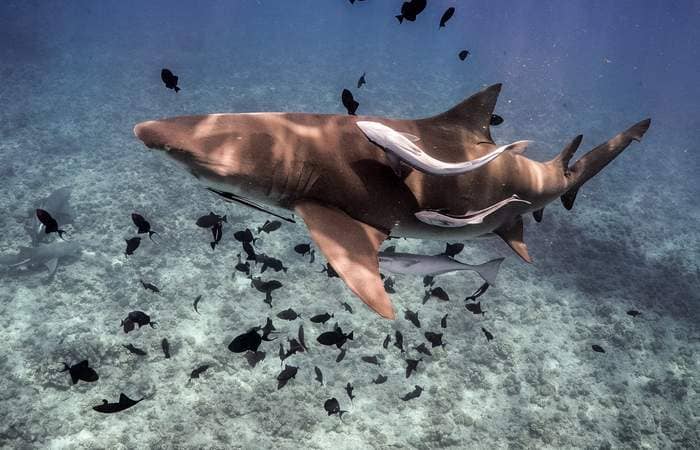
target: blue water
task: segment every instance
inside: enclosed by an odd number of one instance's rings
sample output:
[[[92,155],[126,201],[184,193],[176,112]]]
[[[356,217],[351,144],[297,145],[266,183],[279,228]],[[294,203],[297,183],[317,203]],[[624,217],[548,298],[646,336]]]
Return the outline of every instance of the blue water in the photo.
[[[69,230],[83,254],[61,261],[53,278],[45,268],[1,268],[0,286],[0,448],[698,448],[700,273],[698,117],[700,58],[700,1],[430,1],[414,23],[396,21],[402,0],[292,0],[40,2],[6,0],[0,3],[0,242],[0,257],[32,244],[25,228],[37,203],[59,187],[70,186],[75,219]],[[540,225],[528,220],[525,234],[535,265],[524,265],[501,241],[468,242],[460,258],[473,263],[499,256],[507,257],[497,285],[482,297],[487,316],[470,315],[460,301],[481,283],[473,274],[453,274],[438,278],[452,301],[421,304],[423,286],[419,277],[397,276],[393,300],[400,317],[393,323],[376,318],[338,279],[328,279],[291,250],[294,244],[310,241],[304,225],[288,226],[264,238],[259,245],[291,268],[275,276],[285,284],[272,312],[292,307],[301,312],[309,342],[326,329],[305,319],[317,313],[334,312],[343,329],[356,331],[345,361],[335,363],[337,353],[318,346],[285,361],[301,367],[296,379],[276,391],[277,343],[266,344],[267,359],[254,369],[225,348],[233,337],[262,322],[271,312],[241,274],[232,277],[239,247],[232,232],[261,225],[267,215],[217,201],[193,180],[147,151],[131,132],[137,122],[176,115],[258,111],[291,111],[345,114],[339,93],[349,87],[360,104],[358,114],[412,118],[437,114],[493,82],[505,85],[495,110],[506,122],[491,130],[498,144],[526,138],[536,142],[526,156],[547,161],[578,133],[585,135],[580,154],[642,119],[652,117],[650,131],[582,189],[572,212],[552,204]],[[425,330],[444,332],[447,345],[426,358],[409,380],[404,379],[405,357],[393,347],[381,348],[383,338],[401,329],[409,349],[423,341]],[[124,259],[124,239],[132,236],[134,210],[145,214],[164,239],[157,245],[144,240],[137,258]],[[230,216],[221,246],[212,253],[207,233],[193,225],[196,218],[212,210]],[[90,409],[104,398],[114,402],[122,391],[133,398],[153,396],[120,414],[103,416]],[[99,382],[73,385],[61,365],[87,359],[100,375]],[[160,325],[125,335],[118,324],[134,308],[150,312]],[[444,249],[438,241],[398,241],[398,250],[434,254]],[[349,413],[341,421],[323,411],[323,402],[334,396]],[[159,78],[164,66],[180,77],[180,93],[166,89]],[[298,322],[275,321],[283,340],[296,334]],[[419,310],[423,329],[417,329],[402,316],[405,309]],[[439,18],[448,5],[457,9],[446,28],[438,29]],[[199,378],[186,385],[190,371],[203,363],[212,367]],[[426,390],[409,403],[398,399],[418,384]],[[164,360],[159,345],[164,336],[171,342],[173,358]],[[139,278],[158,284],[162,296],[141,289]],[[143,358],[122,349],[127,342],[149,350]],[[313,366],[322,367],[326,385],[314,381]],[[380,369],[359,359],[380,354]],[[352,381],[356,397],[351,404],[343,388]],[[380,372],[390,377],[382,386],[371,382]],[[368,85],[358,90],[354,84],[364,71]],[[200,315],[192,310],[192,299],[201,294]],[[482,325],[495,333],[494,342],[484,340]],[[605,346],[605,355],[590,351],[593,342]],[[339,302],[351,303],[355,314],[345,313]],[[439,329],[443,314],[449,314],[450,326]],[[456,57],[463,48],[471,53],[465,62]],[[643,313],[634,319],[624,313],[631,308]]]

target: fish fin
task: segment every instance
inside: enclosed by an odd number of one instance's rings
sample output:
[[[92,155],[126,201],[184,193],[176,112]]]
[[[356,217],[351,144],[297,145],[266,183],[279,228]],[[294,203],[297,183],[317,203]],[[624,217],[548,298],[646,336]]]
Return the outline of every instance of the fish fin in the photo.
[[[295,205],[295,212],[303,218],[314,242],[346,284],[362,301],[381,316],[392,320],[396,316],[391,302],[385,291],[379,275],[378,248],[387,237],[387,233],[352,218],[337,208],[326,206],[310,200],[303,200]]]
[[[474,270],[480,275],[482,279],[490,285],[495,286],[495,281],[497,277],[501,264],[505,258],[497,258],[482,264],[474,266]]]
[[[72,384],[76,385],[79,380],[79,379],[78,375],[72,372],[70,372],[72,383]]]
[[[578,135],[554,158],[547,163],[561,167],[564,173],[568,172],[569,163],[574,154],[580,145],[582,141],[583,135]]]
[[[525,261],[532,264],[532,259],[530,258],[526,244],[523,241],[523,223],[522,216],[518,216],[512,223],[504,225],[495,230],[494,233],[500,237]]]
[[[563,205],[567,210],[571,210],[572,209],[578,192],[578,188],[573,188],[568,191],[561,196],[560,198]]]
[[[44,263],[45,267],[46,266],[52,276],[56,271],[58,262],[58,258],[52,258]]]
[[[131,399],[123,393],[121,393],[119,398],[119,402],[120,404],[127,403],[131,403],[134,401]]]
[[[544,208],[542,208],[533,212],[533,216],[536,222],[540,223],[542,221],[543,217]]]

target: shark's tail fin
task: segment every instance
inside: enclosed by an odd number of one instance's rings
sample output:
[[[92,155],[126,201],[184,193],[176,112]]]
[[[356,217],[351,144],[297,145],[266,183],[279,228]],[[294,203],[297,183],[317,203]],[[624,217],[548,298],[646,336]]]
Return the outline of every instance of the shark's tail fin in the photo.
[[[561,153],[549,163],[561,165],[567,180],[567,191],[560,197],[565,209],[572,209],[579,188],[587,181],[594,176],[621,153],[632,141],[639,141],[650,126],[651,119],[646,119],[636,124],[590,151],[577,161],[573,166],[569,167],[568,163],[581,141],[581,136],[577,136]]]
[[[496,277],[497,277],[501,264],[505,258],[497,258],[480,265],[474,266],[474,270],[480,275],[482,279],[490,285],[495,286]]]

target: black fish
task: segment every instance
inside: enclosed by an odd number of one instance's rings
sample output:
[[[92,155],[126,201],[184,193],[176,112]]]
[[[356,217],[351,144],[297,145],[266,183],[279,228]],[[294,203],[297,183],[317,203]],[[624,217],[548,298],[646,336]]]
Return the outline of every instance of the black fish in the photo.
[[[244,230],[235,232],[234,234],[234,238],[238,241],[242,243],[252,243],[254,244],[257,239],[253,235],[251,230],[247,228]]]
[[[400,349],[402,353],[405,351],[403,347],[403,336],[401,332],[397,330],[396,329],[395,335],[395,339],[394,346],[399,349]]]
[[[391,294],[395,293],[394,284],[394,279],[391,277],[386,277],[384,280],[384,288],[386,292]]]
[[[152,236],[154,235],[158,235],[156,232],[151,230],[151,226],[149,222],[141,215],[136,213],[132,213],[131,215],[133,223],[137,226],[137,234],[144,234],[148,233],[150,239],[153,241]]]
[[[335,316],[326,312],[326,313],[316,315],[310,318],[310,321],[314,323],[325,323],[331,318]]]
[[[161,79],[165,85],[169,89],[173,89],[176,93],[180,91],[180,89],[177,85],[178,83],[178,76],[175,76],[168,68],[163,68],[161,72]]]
[[[376,379],[373,380],[373,383],[376,384],[382,384],[388,380],[388,377],[383,375],[379,374]]]
[[[467,50],[463,50],[459,52],[458,56],[461,61],[463,61],[469,56],[470,52]]]
[[[235,337],[229,345],[228,348],[231,352],[238,353],[242,353],[246,351],[257,351],[262,341],[262,339],[258,331],[258,326],[245,333]]]
[[[605,350],[600,346],[596,344],[595,344],[593,345],[592,346],[592,350],[596,352],[603,353],[605,353]]]
[[[494,340],[492,339],[494,338],[493,335],[489,331],[482,327],[481,329],[485,336],[487,340],[488,341]]]
[[[213,239],[213,240],[214,241],[210,242],[211,249],[214,250],[220,241],[222,237],[223,230],[223,226],[222,223],[218,223],[211,228]]]
[[[290,379],[295,377],[298,371],[298,367],[287,365],[285,365],[285,369],[280,372],[277,377],[278,383],[278,390],[285,386]]]
[[[269,221],[271,220],[266,220],[262,227],[258,227],[257,233],[259,234],[263,231],[269,234],[269,233],[278,229],[282,226],[281,222],[277,220]]]
[[[281,260],[263,254],[262,263],[261,273],[265,271],[268,267],[272,268],[276,272],[282,271],[285,273],[287,272],[288,268],[284,266]],[[258,259],[256,256],[256,261]],[[257,255],[260,256],[262,255]]]
[[[260,361],[264,360],[266,355],[265,352],[261,351],[247,351],[244,355],[248,363],[251,367],[255,367]]]
[[[324,269],[319,273],[326,273],[329,279],[330,278],[339,278],[338,274],[328,262],[324,267]]]
[[[105,399],[103,399],[103,403],[99,405],[93,407],[93,410],[103,413],[114,413],[122,411],[127,409],[138,403],[144,399],[137,400],[133,400],[121,392],[118,403],[110,403]]]
[[[341,349],[341,350],[336,358],[336,363],[337,363],[341,362],[344,358],[346,354],[346,349]]]
[[[382,345],[384,349],[387,349],[388,347],[388,345],[391,341],[391,336],[388,334],[384,340]]]
[[[123,326],[124,332],[127,333],[133,330],[135,324],[139,325],[139,328],[148,324],[154,329],[157,322],[151,321],[150,316],[145,313],[141,311],[133,311],[128,314],[127,318],[121,321],[120,326]]]
[[[310,244],[305,243],[303,244],[299,244],[294,247],[294,251],[299,254],[303,256],[310,254],[311,250],[311,248]]]
[[[411,321],[416,327],[420,328],[421,326],[418,316],[418,312],[414,312],[409,309],[407,309],[404,314],[404,318],[407,320]]]
[[[464,248],[464,244],[458,243],[453,244],[449,243],[446,243],[446,247],[443,253],[445,255],[450,256],[448,257],[453,257],[460,253],[463,249]]]
[[[417,15],[421,13],[425,8],[427,4],[427,0],[412,0],[403,2],[401,9],[401,14],[395,16],[400,23],[402,23],[404,19],[408,21],[415,21]]]
[[[306,350],[305,349],[297,339],[288,340],[290,347],[289,349],[280,360],[284,360],[293,355],[297,353],[302,353]]]
[[[425,343],[422,343],[418,346],[414,347],[414,349],[420,353],[430,356],[432,355],[432,354],[428,348],[427,348]]]
[[[634,317],[641,315],[641,312],[640,312],[636,310],[629,310],[628,312],[627,310],[627,315]]]
[[[320,344],[328,346],[337,346],[337,348],[341,348],[345,344],[348,339],[353,340],[354,336],[354,332],[350,332],[349,334],[343,334],[341,327],[336,327],[333,331],[329,331],[325,332],[318,336],[317,340]]]
[[[291,308],[286,309],[280,312],[276,315],[279,318],[284,320],[291,321],[302,317]]]
[[[358,79],[357,86],[358,89],[362,87],[366,82],[365,77],[366,73],[363,73],[361,77]]]
[[[250,275],[250,263],[246,262],[244,264],[241,260],[241,256],[239,252],[238,257],[238,262],[235,267],[236,270],[245,273],[246,275]]]
[[[194,301],[193,306],[194,310],[199,314],[198,310],[197,308],[198,304],[202,298],[202,295],[198,295]]]
[[[455,11],[455,7],[449,7],[443,14],[440,21],[439,27],[445,27],[446,24],[450,19],[453,15]]]
[[[400,397],[403,401],[407,401],[420,397],[420,396],[424,389],[421,387],[417,385],[416,384],[413,391],[406,394],[402,397]]]
[[[155,293],[160,293],[160,291],[158,287],[151,283],[145,282],[141,279],[140,281],[145,290],[149,290]]]
[[[127,245],[125,252],[125,256],[133,255],[133,253],[139,246],[141,241],[141,237],[133,237],[133,238],[125,240]]]
[[[446,315],[442,317],[441,322],[441,328],[443,328],[443,329],[447,327],[447,320],[448,314],[444,314]]]
[[[361,357],[361,360],[365,362],[379,366],[380,364],[376,355],[372,355],[374,356],[365,356]]]
[[[443,334],[441,333],[436,333],[428,331],[424,333],[424,335],[428,341],[432,344],[432,348],[435,348],[437,346],[441,346],[444,348],[445,344],[442,341]]]
[[[434,297],[442,301],[450,301],[449,296],[443,288],[439,287],[435,287],[430,289],[425,292],[423,299],[423,304],[425,304],[429,298]]]
[[[284,346],[281,342],[279,345],[279,347],[278,356],[281,361],[283,361],[287,358]]]
[[[256,254],[253,247],[250,242],[243,242],[242,245],[243,248],[246,253],[247,257],[246,258],[247,261],[256,259]]]
[[[46,210],[40,209],[36,209],[36,215],[37,219],[41,222],[44,227],[45,234],[58,233],[59,238],[63,239],[63,234],[66,233],[64,230],[58,228],[58,224],[56,220]]]
[[[323,375],[320,369],[316,366],[315,365],[314,369],[316,376],[315,380],[322,384],[323,386]]]
[[[418,363],[422,361],[422,358],[421,358],[417,360],[410,359],[406,359],[407,364],[405,374],[406,372],[406,378],[409,378],[412,373],[417,370]]]
[[[500,116],[496,114],[492,114],[491,116],[490,123],[491,126],[497,126],[503,123],[504,121],[504,119]]]
[[[170,359],[171,355],[170,350],[170,345],[167,339],[163,338],[161,342],[161,344],[162,350],[166,359]]]
[[[266,320],[266,324],[263,326],[262,331],[263,333],[261,339],[265,341],[272,341],[276,339],[277,338],[271,339],[269,339],[269,335],[273,332],[277,330],[276,329],[273,324],[271,319],[268,317]]]
[[[345,388],[346,392],[352,402],[352,400],[356,397],[353,395],[353,391],[354,389],[350,382],[348,382]]]
[[[425,277],[424,275],[423,281],[424,287],[426,287],[431,288],[434,284],[434,276],[430,275],[426,275]]]
[[[96,371],[89,367],[88,360],[84,360],[72,366],[67,365],[69,364],[64,363],[64,369],[59,372],[63,372],[68,371],[71,377],[72,384],[76,384],[80,380],[87,382],[93,382],[98,381],[99,377]]]
[[[342,302],[341,304],[347,312],[351,313],[352,315],[353,311],[353,308],[346,302]]]
[[[341,410],[339,404],[338,400],[336,398],[332,398],[324,401],[324,408],[329,416],[336,414],[341,418],[343,414],[348,411]]]
[[[191,371],[190,375],[188,383],[193,379],[198,379],[202,373],[203,374],[210,366],[208,365],[202,365]]]
[[[298,340],[302,347],[304,351],[308,351],[308,349],[305,342],[305,337],[304,333],[303,324],[300,324],[298,331]]]
[[[221,216],[211,212],[207,215],[199,217],[196,221],[196,225],[203,228],[211,228],[218,224],[222,222],[227,222],[227,215]]]
[[[130,353],[135,354],[140,356],[144,356],[147,355],[147,352],[141,349],[136,347],[132,344],[127,344],[129,345],[123,345],[123,347],[127,349]]]
[[[475,303],[469,303],[465,304],[466,309],[474,314],[480,314],[484,315],[485,313],[486,312],[481,309],[481,304],[482,303],[479,302]]]
[[[341,97],[342,103],[347,110],[349,115],[356,115],[356,111],[360,104],[354,99],[352,92],[347,89],[343,89]]]
[[[484,282],[472,295],[466,297],[464,301],[474,301],[488,290],[489,286],[490,286],[488,282]]]
[[[260,278],[252,278],[251,283],[254,288],[260,292],[265,293],[266,295],[264,302],[269,305],[270,309],[272,306],[271,304],[272,300],[271,293],[275,290],[280,288],[283,286],[282,283],[276,280],[271,280],[263,282]]]

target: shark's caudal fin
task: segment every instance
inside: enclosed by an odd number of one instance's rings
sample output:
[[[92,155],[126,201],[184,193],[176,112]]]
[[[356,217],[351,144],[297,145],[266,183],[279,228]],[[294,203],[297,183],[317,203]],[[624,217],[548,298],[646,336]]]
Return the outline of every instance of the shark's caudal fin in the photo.
[[[395,313],[379,274],[378,248],[388,235],[367,224],[357,221],[338,209],[305,199],[295,205],[295,212],[301,216],[306,224],[313,240],[320,249],[328,261],[350,289],[368,306],[384,318],[395,319]]]
[[[581,141],[579,136],[553,160],[549,163],[561,163],[568,182],[568,190],[560,197],[565,209],[572,209],[579,188],[587,181],[594,176],[616,157],[633,141],[639,141],[650,126],[651,118],[641,121],[604,143],[598,146],[579,159],[572,167],[568,167],[568,162]]]

